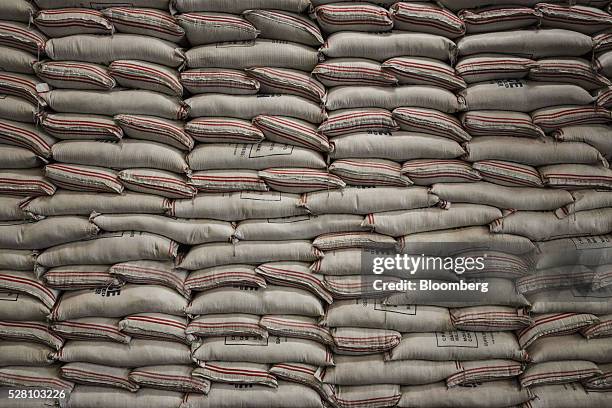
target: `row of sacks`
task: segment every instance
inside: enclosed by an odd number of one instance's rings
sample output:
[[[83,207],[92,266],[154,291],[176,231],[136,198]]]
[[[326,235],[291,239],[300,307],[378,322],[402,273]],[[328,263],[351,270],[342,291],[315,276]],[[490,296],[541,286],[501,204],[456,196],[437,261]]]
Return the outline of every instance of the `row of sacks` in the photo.
[[[235,222],[251,219],[280,219],[287,217],[297,217],[290,223],[279,223],[278,227],[286,230],[288,234],[309,234],[308,238],[324,233],[326,227],[317,221],[317,216],[326,216],[332,214],[359,215],[421,209],[464,203],[530,212],[537,211],[553,211],[560,220],[576,213],[608,208],[612,196],[607,190],[586,189],[572,190],[498,186],[491,183],[479,182],[474,183],[438,183],[428,189],[422,186],[400,187],[348,187],[344,189],[312,192],[300,195],[291,193],[246,191],[239,192],[198,194],[194,199],[170,200],[160,196],[126,191],[122,194],[77,192],[60,189],[55,195],[28,198],[3,195],[0,216],[1,221],[15,221],[56,216],[90,216],[92,212],[108,215],[116,214],[167,215],[171,217],[205,219]],[[28,191],[24,189],[11,194],[28,195]],[[177,241],[187,244],[191,241],[173,236]],[[170,219],[161,218],[169,223],[173,224]],[[436,211],[432,208],[426,211]]]

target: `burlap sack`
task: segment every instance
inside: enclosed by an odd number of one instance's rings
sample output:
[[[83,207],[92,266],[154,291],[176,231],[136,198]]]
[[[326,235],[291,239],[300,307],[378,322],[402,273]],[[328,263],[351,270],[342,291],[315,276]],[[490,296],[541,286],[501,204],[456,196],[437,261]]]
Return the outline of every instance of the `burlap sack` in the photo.
[[[112,143],[101,141],[63,141],[56,144],[53,150],[53,158],[59,162],[94,165],[103,167],[122,168],[148,168],[165,170],[177,173],[182,173],[188,171],[188,166],[181,151],[170,146],[154,142],[135,140],[126,140],[116,143]]]
[[[343,189],[347,184],[338,177],[326,171],[322,171],[317,169],[305,168],[279,167],[274,168],[269,168],[258,172],[258,176],[265,181],[266,185],[270,188],[277,191],[292,193],[305,193],[322,190]]]
[[[20,206],[24,199],[18,196],[4,196],[0,198],[0,221],[16,221],[28,219],[28,215],[22,210]]]
[[[581,211],[563,219],[559,219],[553,212],[542,212],[518,211],[503,218],[494,221],[490,226],[491,230],[496,233],[502,233],[515,234],[525,236],[534,241],[547,241],[561,238],[600,235],[608,233],[612,231],[612,208],[602,208],[600,209]]]
[[[45,158],[50,158],[52,146],[56,143],[56,139],[35,126],[31,124],[22,122],[15,122],[11,120],[6,120],[0,119],[0,142],[11,145],[26,148],[31,150],[36,154]],[[7,168],[11,168],[9,165]]]
[[[236,41],[199,46],[190,49],[185,53],[188,68],[201,68],[212,67],[240,69],[265,66],[274,67],[282,67],[310,72],[319,61],[319,52],[315,49],[301,44],[290,42],[286,40],[255,39],[247,41]]]
[[[257,144],[248,144],[208,143],[199,145],[186,157],[191,170],[228,169],[226,168],[239,169],[262,170],[275,167],[299,167],[321,169],[326,168],[326,163],[321,153],[302,147],[263,141]]]
[[[472,111],[461,114],[460,118],[463,126],[472,136],[518,136],[534,138],[538,138],[544,136],[544,131],[534,124],[530,115],[522,112],[500,111]]]
[[[484,225],[502,217],[501,211],[494,207],[478,204],[467,204],[460,203],[452,205],[449,209],[434,208],[394,211],[370,214],[364,218],[362,226],[373,228],[376,232],[396,237],[415,233],[471,226]]]
[[[444,255],[473,250],[481,248],[490,251],[495,251],[504,252],[512,254],[524,254],[533,251],[535,248],[533,243],[527,238],[515,235],[507,234],[494,234],[489,232],[488,228],[484,227],[469,227],[452,230],[444,230],[407,235],[397,240],[402,252],[412,254]],[[444,242],[444,247],[439,244]]]
[[[46,36],[38,30],[29,26],[30,19],[25,23],[9,21],[2,21],[0,24],[0,37],[5,45],[23,50],[31,53],[35,55],[39,55],[43,53],[45,48]]]
[[[554,27],[572,30],[588,34],[592,34],[609,28],[612,24],[612,20],[609,14],[604,11],[594,7],[588,7],[580,5],[573,7],[560,7],[554,4],[539,3],[535,6],[535,10],[541,14],[541,22],[544,27]]]
[[[267,262],[256,267],[256,273],[264,277],[266,281],[272,284],[296,287],[305,289],[313,293],[331,305],[333,300],[332,295],[328,290],[325,284],[323,276],[313,273],[309,267],[309,263],[301,262]]]
[[[187,313],[191,315],[201,315],[219,313],[240,313],[264,315],[268,314],[297,315],[318,317],[324,314],[323,305],[317,297],[309,292],[301,289],[268,285],[268,288],[257,288],[240,286],[226,287],[215,289],[200,293],[194,297],[187,309]]]
[[[612,389],[612,364],[597,364],[598,368],[603,372],[603,374],[583,383],[588,389],[603,390],[608,390]]]
[[[535,363],[552,361],[575,360],[586,360],[598,363],[610,363],[612,359],[612,345],[608,339],[587,339],[579,334],[570,334],[570,335],[547,337],[539,338],[528,347],[527,351],[531,360]]]
[[[460,55],[468,55],[500,52],[502,49],[504,54],[512,54],[534,59],[555,56],[581,56],[591,51],[594,42],[589,36],[573,31],[558,29],[542,29],[540,30],[510,31],[469,35],[458,41],[457,46]]]
[[[293,337],[311,340],[327,345],[331,345],[334,341],[330,332],[328,329],[319,325],[318,319],[310,317],[302,316],[265,315],[261,319],[258,324],[271,334],[282,337]]]
[[[35,118],[39,108],[37,105],[32,103],[27,100],[17,96],[1,94],[0,97],[0,118],[27,123],[35,123]]]
[[[98,232],[98,228],[90,223],[86,218],[74,216],[61,216],[48,218],[38,221],[31,222],[24,221],[4,223],[0,227],[0,247],[11,249],[40,249],[80,240],[86,240],[96,236]]]
[[[300,96],[313,102],[318,103],[325,101],[326,95],[326,88],[317,80],[307,73],[293,69],[277,67],[257,67],[246,69],[247,74],[260,82],[260,93],[271,94],[276,94],[280,93]]]
[[[203,378],[218,383],[241,384],[257,384],[275,388],[279,387],[276,377],[269,373],[269,365],[256,363],[242,362],[221,362],[214,361],[210,362],[199,362],[199,367],[192,371],[193,377]]]
[[[46,177],[53,181],[56,186],[69,190],[98,192],[115,193],[122,193],[124,188],[115,171],[101,167],[77,165],[62,163],[47,164],[44,169]]]
[[[263,179],[259,177],[258,171],[254,170],[242,170],[231,169],[227,170],[209,170],[192,172],[189,176],[188,184],[194,186],[201,192],[211,192],[215,193],[224,192],[251,191],[269,191],[268,187]]]
[[[380,64],[376,61],[364,58],[331,58],[318,64],[312,72],[321,83],[328,87],[348,85],[357,85],[361,86],[366,85],[394,85],[398,83],[398,79],[393,74],[383,71]]]
[[[324,345],[310,340],[273,336],[265,338],[234,336],[226,337],[210,337],[202,339],[199,343],[192,343],[193,358],[202,361],[218,361],[266,363],[294,362],[322,366],[328,366],[333,365],[332,355]]]
[[[486,182],[476,182],[474,183],[439,183],[432,185],[430,191],[442,200],[452,203],[463,203],[482,204],[497,207],[503,209],[513,209],[523,211],[549,211],[567,205],[573,202],[572,194],[564,190],[548,189],[525,187],[508,187]]]
[[[248,336],[265,338],[269,337],[266,329],[259,325],[260,316],[248,314],[238,313],[231,314],[227,313],[222,314],[211,314],[199,316],[191,320],[185,332],[192,341],[196,341],[196,337],[215,337],[238,336]]]
[[[405,4],[400,2],[393,5],[390,9],[394,22],[394,27],[399,30],[414,31],[435,34],[450,38],[455,38],[464,35],[466,30],[465,23],[453,13],[436,4]]]
[[[438,201],[437,197],[422,187],[374,187],[370,188],[358,187],[349,187],[339,190],[313,192],[302,195],[299,204],[313,214],[366,214],[376,212],[413,209],[435,205]]]
[[[595,292],[585,288],[574,287],[565,289],[556,289],[538,292],[528,295],[528,299],[532,305],[531,310],[534,313],[584,313],[600,315],[612,314],[612,298],[610,298],[612,291],[608,288]]]
[[[57,350],[61,348],[64,342],[63,338],[51,331],[49,326],[46,322],[26,321],[0,321],[0,338],[18,341],[30,341],[44,344]],[[3,296],[4,300],[7,297]]]
[[[573,125],[563,127],[553,132],[552,136],[561,141],[578,142],[583,142],[591,145],[599,150],[605,158],[609,159],[612,155],[612,146],[610,142],[610,128],[603,124],[585,124],[583,125]]]
[[[202,219],[180,219],[157,215],[129,215],[117,214],[113,215],[95,214],[89,219],[102,230],[114,232],[130,230],[148,232],[167,237],[177,242],[188,245],[195,245],[210,242],[228,242],[234,232],[234,228],[230,223],[221,221]]]
[[[397,384],[408,385],[428,384],[434,382],[443,381],[450,376],[461,371],[455,361],[426,361],[422,360],[404,361],[385,361],[383,353],[360,356],[347,356],[339,355],[334,357],[335,366],[326,368],[323,378],[324,383],[343,385]]]
[[[195,46],[199,45],[229,41],[237,41],[254,40],[259,34],[255,27],[239,16],[234,16],[230,14],[222,13],[198,12],[200,13],[188,13],[180,14],[177,18],[178,22],[184,30],[189,41],[189,43]]]
[[[345,109],[367,107],[377,107],[391,110],[403,106],[409,106],[434,109],[440,111],[448,113],[456,112],[462,109],[456,96],[448,90],[436,87],[419,85],[410,85],[391,88],[387,87],[337,87],[330,90],[325,103],[325,107],[329,110]],[[591,102],[592,98],[587,103]]]
[[[282,10],[299,13],[305,10],[311,3],[305,0],[249,0],[238,4],[228,3],[223,0],[177,0],[174,4],[178,11],[182,12],[201,11],[212,11],[239,14],[247,10],[254,9],[271,9]]]
[[[4,292],[16,292],[26,294],[34,297],[40,300],[49,308],[53,307],[60,295],[60,292],[44,285],[42,281],[31,272],[7,270],[5,271],[0,271],[0,289]]]
[[[335,355],[365,355],[385,352],[395,347],[400,343],[401,335],[398,331],[386,329],[339,327],[341,328],[331,328],[331,334],[334,340],[334,344],[331,347]]]
[[[56,321],[51,323],[52,330],[66,339],[79,340],[100,340],[116,342],[127,344],[131,341],[131,337],[125,334],[120,332],[118,324],[120,320],[119,318],[91,317],[86,317],[63,321]]]
[[[525,7],[505,7],[503,8],[496,8],[480,10],[462,10],[457,13],[458,17],[463,20],[466,26],[466,31],[471,34],[478,33],[503,31],[528,27],[538,24],[540,15],[535,10]]]
[[[53,196],[35,198],[22,204],[23,211],[36,217],[68,215],[90,215],[93,211],[108,214],[120,213],[127,214],[131,213],[162,214],[170,208],[169,200],[162,197],[151,195],[129,192],[125,192],[121,195],[110,193],[84,193],[68,191],[60,191]]]
[[[142,284],[155,284],[169,287],[180,293],[188,299],[190,292],[185,286],[185,280],[188,274],[186,271],[174,267],[174,261],[153,261],[137,260],[135,261],[120,263],[113,265],[109,268],[109,273],[120,280],[131,283]]]
[[[165,237],[144,232],[129,232],[107,233],[98,235],[95,239],[64,244],[49,248],[38,256],[37,263],[47,267],[81,264],[109,264],[140,259],[153,260],[173,260],[176,256],[178,248],[177,243]]]
[[[252,123],[261,131],[267,140],[279,143],[284,143],[312,149],[325,152],[329,152],[331,148],[327,137],[317,132],[317,127],[310,123],[293,118],[282,116],[259,115],[254,118]]]
[[[446,332],[404,334],[399,345],[388,353],[388,360],[392,361],[401,360],[415,360],[415,359],[436,361],[455,360],[463,361],[470,360],[505,359],[520,361],[527,361],[527,353],[521,350],[514,334],[510,332],[479,332],[457,331],[444,331]]]
[[[61,378],[58,366],[40,367],[9,367],[0,367],[0,385],[7,387],[44,387],[48,389],[59,390],[65,390],[69,392],[74,388],[74,383]]]
[[[174,316],[162,313],[138,313],[138,314],[127,316],[119,322],[119,329],[124,333],[136,338],[168,340],[189,344],[185,330],[187,327],[187,317]]]
[[[185,100],[185,102],[189,108],[189,114],[191,118],[202,117],[222,117],[229,116],[241,119],[251,119],[259,115],[276,115],[293,117],[317,124],[322,122],[328,117],[320,105],[303,98],[292,95],[269,94],[253,95],[232,95],[212,93],[210,94],[197,95]]]
[[[449,330],[453,327],[448,309],[440,307],[415,305],[399,306],[386,306],[381,300],[371,299],[337,300],[329,307],[321,324],[331,327],[359,327],[395,330],[402,332],[424,332]]]
[[[151,116],[121,114],[115,116],[113,119],[130,138],[146,140],[162,143],[179,149],[188,151],[192,149],[194,145],[193,139],[184,130],[184,123],[181,121],[173,121],[161,118]]]
[[[74,9],[61,9],[52,11],[42,10],[37,12],[33,19],[33,23],[41,32],[50,37],[63,37],[71,35],[80,34],[113,35],[114,31],[114,26],[99,12]]]
[[[462,127],[461,123],[458,119],[451,115],[431,109],[400,107],[393,110],[393,117],[400,126],[401,129],[412,132],[420,132],[452,139],[458,142],[470,141],[471,137]]]
[[[513,331],[526,328],[532,324],[533,320],[524,309],[520,309],[504,306],[477,306],[451,309],[449,310],[454,327],[460,330],[475,331]]]
[[[119,86],[127,88],[133,88],[153,91],[180,98],[183,93],[183,87],[180,81],[178,70],[149,62],[134,60],[124,59],[113,61],[109,67],[109,73],[117,82]]]
[[[534,166],[540,166],[553,164],[574,163],[594,164],[603,162],[607,165],[598,150],[586,143],[574,142],[558,143],[549,138],[531,139],[508,137],[490,137],[486,136],[471,140],[466,147],[468,154],[466,160],[473,162],[481,160],[501,160],[521,163]]]
[[[244,192],[200,194],[191,200],[176,200],[172,202],[172,206],[168,211],[168,215],[183,218],[206,218],[229,221],[235,221],[254,218],[266,218],[287,217],[307,214],[307,209],[297,206],[300,196],[295,194],[276,192],[270,192],[242,191]]]
[[[450,60],[456,45],[450,40],[444,37],[430,34],[393,31],[386,33],[369,33],[341,32],[330,35],[320,51],[327,57],[332,58],[349,57],[373,59],[381,62],[390,58],[398,56],[410,56],[427,57],[445,61]]]
[[[363,218],[358,215],[341,214],[343,215],[324,214],[319,216],[309,215],[282,218],[246,220],[239,223],[236,228],[234,235],[237,239],[246,240],[267,240],[271,241],[297,239],[312,239],[324,233],[354,231],[366,230],[367,228],[361,226]]]
[[[34,63],[33,69],[37,76],[51,86],[55,88],[60,88],[107,91],[115,87],[117,83],[109,73],[107,68],[98,64],[80,62],[60,61],[43,61]]]
[[[240,95],[252,95],[258,93],[261,83],[256,79],[252,78],[245,72],[240,70],[219,68],[198,68],[181,72],[180,76],[181,84],[192,94],[201,94],[218,93]]]
[[[523,112],[529,112],[538,109],[558,105],[587,105],[593,102],[593,97],[585,90],[577,85],[553,83],[545,83],[521,80],[497,80],[472,85],[460,93],[460,101],[466,104],[468,110],[509,110]]]
[[[113,276],[109,272],[109,265],[72,265],[68,266],[62,266],[48,269],[41,278],[46,285],[54,289],[65,290],[94,289],[100,287],[118,287],[123,285],[123,281]]]
[[[588,392],[580,383],[570,383],[572,384],[553,385],[537,386],[532,388],[531,391],[536,398],[529,402],[531,408],[571,408],[581,406],[592,408],[606,408],[609,404],[609,393],[603,392]]]
[[[177,364],[191,364],[189,347],[181,343],[157,340],[132,339],[129,344],[124,344],[101,341],[91,341],[87,342],[77,341],[69,341],[55,357],[61,362],[83,362],[106,365],[117,367],[136,367],[154,365]]]
[[[178,43],[185,37],[185,32],[168,12],[169,7],[165,7],[161,10],[151,10],[151,6],[147,5],[148,10],[141,9],[136,6],[126,7],[121,7],[121,2],[118,7],[103,8],[102,13],[114,26],[117,31],[125,33],[138,34],[146,35],[177,43]]]
[[[427,134],[402,131],[394,132],[369,132],[364,132],[345,134],[334,138],[330,141],[333,147],[330,157],[335,159],[352,158],[384,158],[397,161],[403,161],[421,158],[450,159],[457,158],[465,153],[464,149],[455,141],[448,138]]]
[[[526,307],[530,306],[529,301],[521,294],[517,292],[514,282],[508,279],[494,278],[487,278],[474,278],[467,280],[466,284],[470,283],[475,284],[479,283],[487,285],[487,292],[482,292],[477,290],[472,292],[468,290],[464,291],[448,290],[445,297],[443,291],[437,291],[434,289],[422,289],[414,291],[406,291],[393,294],[384,300],[386,305],[409,305],[413,304],[452,307],[481,306],[488,305],[522,307]],[[443,283],[441,280],[436,283]]]
[[[2,167],[6,169],[30,169],[34,167],[41,167],[44,163],[42,159],[38,156],[32,150],[21,147],[7,145],[3,145],[0,151],[0,161],[2,161]]]
[[[612,334],[612,315],[603,315],[598,317],[599,321],[592,324],[587,327],[580,329],[580,333],[587,338],[591,338],[610,337]]]
[[[126,368],[105,366],[97,364],[75,362],[64,364],[60,369],[60,373],[63,378],[74,381],[79,384],[87,385],[104,386],[118,388],[134,392],[138,391],[139,387],[138,385],[130,381],[128,377],[130,369]]]
[[[172,289],[163,286],[153,285],[136,285],[128,284],[119,289],[100,289],[66,292],[49,317],[53,320],[61,321],[93,316],[104,317],[119,317],[131,314],[142,313],[162,313],[183,316],[187,305],[187,300]]]
[[[514,380],[501,380],[499,381],[486,382],[463,387],[454,387],[450,388],[443,382],[414,386],[401,387],[402,397],[397,406],[401,408],[502,408],[514,406],[519,406],[524,403],[528,403],[534,397],[528,389],[521,389],[518,383]]]
[[[140,367],[131,371],[129,375],[129,380],[143,387],[148,387],[173,391],[205,394],[209,392],[211,385],[210,381],[205,379],[192,376],[193,367],[190,365],[160,365],[156,366]]]
[[[84,7],[81,0],[35,0],[34,2],[39,8],[44,9],[67,8]],[[133,7],[147,7],[149,8],[167,10],[169,1],[167,0],[131,0],[130,5]],[[93,3],[88,5],[88,8],[96,9],[116,6],[117,5],[125,4],[125,0],[105,0],[104,4]]]
[[[30,17],[35,13],[36,9],[34,4],[20,0],[6,0],[0,7],[0,12],[3,16],[3,19],[14,21],[18,21],[23,23],[27,23],[30,21]]]
[[[322,253],[312,245],[310,241],[302,240],[288,240],[280,242],[260,241],[243,241],[235,243],[217,243],[203,244],[192,247],[180,262],[178,266],[185,269],[193,270],[222,265],[237,264],[259,264],[267,262],[284,261],[312,262],[322,257]]]
[[[603,373],[595,363],[588,361],[573,360],[569,361],[553,361],[535,364],[528,366],[524,372],[520,376],[519,380],[523,388],[542,385],[548,385],[587,381]]]
[[[256,27],[261,37],[279,40],[291,39],[291,41],[298,43],[317,47],[324,43],[324,39],[317,24],[304,16],[284,11],[251,9],[244,12],[243,17]]]
[[[53,349],[45,345],[38,343],[19,341],[0,341],[0,356],[2,359],[2,366],[45,366],[53,363]]]
[[[191,272],[185,281],[185,288],[189,290],[204,291],[215,288],[225,286],[237,286],[258,287],[265,288],[267,285],[264,278],[256,274],[254,265],[226,265],[202,269]]]
[[[38,298],[21,293],[1,291],[0,296],[0,320],[5,321],[45,321],[50,309],[41,301]]]
[[[80,385],[75,387],[65,408],[95,408],[102,400],[110,407],[157,408],[170,408],[177,407],[182,403],[183,393],[147,388],[134,392],[105,387]]]
[[[374,5],[365,3],[358,5],[349,5],[335,4],[323,5],[316,7],[313,14],[322,30],[327,33],[332,33],[340,31],[380,32],[391,30],[394,24],[390,13],[384,8]]]
[[[124,59],[133,59],[151,62],[173,67],[177,67],[183,64],[185,60],[185,55],[180,47],[170,42],[152,37],[132,34],[116,34],[112,36],[82,35],[77,35],[60,38],[54,38],[46,42],[44,49],[47,55],[54,60],[73,60],[97,63],[108,65],[113,61]]]
[[[119,114],[138,114],[143,115],[147,114],[164,118],[176,120],[184,119],[188,112],[188,106],[181,100],[175,97],[148,90],[128,89],[119,89],[107,92],[102,91],[58,89],[42,94],[48,105],[57,112],[68,113],[95,114],[111,116]]]
[[[612,172],[609,168],[601,166],[580,164],[559,164],[555,165],[544,166],[538,169],[545,184],[557,188],[577,189],[586,188],[597,188],[608,189],[612,188],[612,184],[610,180]]]
[[[302,408],[320,408],[322,405],[321,398],[317,392],[309,387],[291,382],[279,381],[277,388],[261,385],[244,386],[240,384],[215,384],[207,396],[193,393],[188,394],[180,408],[283,408],[289,406],[298,406]]]

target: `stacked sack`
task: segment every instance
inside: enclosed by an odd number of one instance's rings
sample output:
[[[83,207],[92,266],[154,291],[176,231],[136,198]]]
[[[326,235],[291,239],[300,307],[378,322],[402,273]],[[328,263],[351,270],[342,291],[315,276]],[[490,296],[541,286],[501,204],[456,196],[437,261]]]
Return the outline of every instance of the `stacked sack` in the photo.
[[[612,18],[603,0],[572,6],[531,1],[501,6],[494,0],[442,0],[440,4],[385,1],[337,2],[326,0],[142,0],[93,3],[70,0],[7,0],[0,5],[0,302],[0,375],[0,387],[26,390],[41,387],[58,391],[27,406],[107,407],[315,407],[354,408],[405,407],[606,407],[612,399],[611,283],[612,194],[610,190],[612,63]],[[456,259],[486,256],[485,270],[450,271],[444,268],[387,272],[386,283],[425,278],[441,286],[466,280],[489,288],[473,296],[441,296],[433,290],[374,290],[369,260],[388,251]]]

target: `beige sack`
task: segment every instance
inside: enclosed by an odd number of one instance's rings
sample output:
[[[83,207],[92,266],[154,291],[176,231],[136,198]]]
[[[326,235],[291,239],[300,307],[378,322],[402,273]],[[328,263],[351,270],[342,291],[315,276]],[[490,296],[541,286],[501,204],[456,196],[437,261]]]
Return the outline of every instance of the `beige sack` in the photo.
[[[191,315],[202,315],[218,313],[239,313],[265,315],[270,314],[311,316],[318,317],[323,316],[324,310],[321,302],[316,296],[309,292],[301,289],[268,285],[268,288],[257,288],[241,286],[236,286],[213,289],[196,295],[187,309],[187,313]]]
[[[192,247],[180,262],[178,266],[189,270],[193,270],[228,264],[258,264],[277,261],[296,261],[311,262],[320,258],[324,255],[307,240],[287,240],[282,242],[270,241],[243,241],[235,243],[217,243],[203,244]]]
[[[40,249],[75,241],[86,240],[98,234],[98,228],[88,222],[87,218],[72,216],[63,216],[61,217],[54,217],[32,222],[9,222],[0,224],[0,247],[11,249]]]
[[[139,259],[158,260],[170,260],[175,258],[178,250],[178,244],[170,239],[161,236],[148,233],[131,231],[132,232],[123,232],[100,234],[94,239],[65,244],[49,248],[39,255],[37,259],[38,264],[48,267],[79,264],[109,264]]]
[[[185,62],[185,56],[181,48],[170,42],[152,37],[132,34],[116,34],[112,36],[82,35],[76,35],[60,38],[55,38],[46,42],[45,51],[52,60],[73,60],[97,63],[108,65],[114,61],[122,59],[133,59],[151,62],[173,67],[179,67]]]
[[[142,313],[163,313],[182,316],[187,306],[187,300],[172,289],[157,285],[138,285],[128,284],[119,289],[111,289],[101,288],[93,290],[86,290],[66,292],[49,317],[53,320],[61,321],[93,316],[106,317],[119,317],[131,314]]]

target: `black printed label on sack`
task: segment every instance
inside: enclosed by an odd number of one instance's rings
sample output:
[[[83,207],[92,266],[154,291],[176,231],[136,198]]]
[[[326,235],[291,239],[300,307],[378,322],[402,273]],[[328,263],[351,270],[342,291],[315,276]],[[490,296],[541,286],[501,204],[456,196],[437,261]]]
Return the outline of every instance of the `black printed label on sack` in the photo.
[[[590,249],[597,249],[612,248],[612,235],[608,234],[608,235],[593,236],[585,237],[570,238],[574,245],[577,250]]]
[[[443,332],[436,332],[436,343],[437,347],[452,347],[473,348],[477,348],[479,347],[477,334],[475,332],[459,331],[445,331]]]
[[[273,156],[286,155],[291,155],[293,152],[294,146],[283,144],[267,142],[250,145],[250,151],[248,157],[251,158],[257,158]]]
[[[375,301],[374,310],[387,312],[390,313],[396,313],[406,315],[417,315],[417,305],[385,305],[379,301]]]
[[[226,336],[224,344],[227,345],[238,345],[261,346],[268,346],[268,342],[271,337],[265,338],[254,336]]]
[[[18,293],[8,292],[0,292],[0,301],[17,301],[19,297],[19,295]]]
[[[95,288],[95,293],[104,297],[115,297],[120,295],[121,293],[121,289],[119,288],[97,288],[96,290]]]
[[[513,80],[509,79],[511,80],[497,80],[496,82],[498,87],[509,88],[520,88],[524,86],[525,85],[523,81],[519,80]]]

